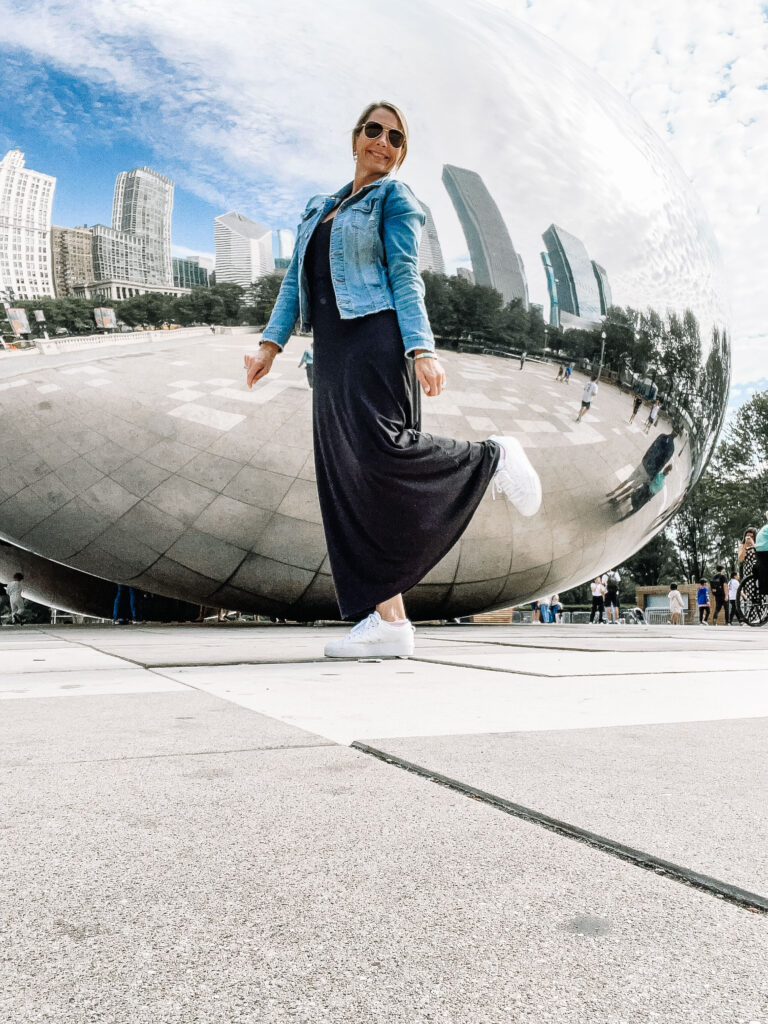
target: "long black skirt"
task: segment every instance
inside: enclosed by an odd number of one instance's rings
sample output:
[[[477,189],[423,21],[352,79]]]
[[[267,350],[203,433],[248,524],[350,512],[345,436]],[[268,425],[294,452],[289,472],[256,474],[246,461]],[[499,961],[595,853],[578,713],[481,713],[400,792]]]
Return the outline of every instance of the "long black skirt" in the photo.
[[[441,438],[420,432],[420,392],[412,361],[406,357],[395,312],[386,311],[351,320],[340,319],[331,282],[328,255],[330,221],[317,229],[307,252],[314,340],[314,375],[313,398],[314,454],[320,507],[339,608],[343,618],[360,618],[384,601],[414,586],[440,561],[466,529],[496,469],[500,452],[495,442],[472,442]]]

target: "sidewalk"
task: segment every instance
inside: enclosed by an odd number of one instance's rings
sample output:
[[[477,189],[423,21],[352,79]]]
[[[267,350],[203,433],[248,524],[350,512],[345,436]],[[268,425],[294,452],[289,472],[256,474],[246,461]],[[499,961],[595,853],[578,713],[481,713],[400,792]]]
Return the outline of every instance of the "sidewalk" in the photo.
[[[252,1024],[277,1021],[429,1024],[592,1024],[768,1024],[768,823],[768,630],[561,626],[422,626],[414,659],[377,662],[325,662],[322,646],[337,630],[228,623],[220,626],[26,627],[0,630],[0,725],[3,791],[3,957],[0,1022]]]

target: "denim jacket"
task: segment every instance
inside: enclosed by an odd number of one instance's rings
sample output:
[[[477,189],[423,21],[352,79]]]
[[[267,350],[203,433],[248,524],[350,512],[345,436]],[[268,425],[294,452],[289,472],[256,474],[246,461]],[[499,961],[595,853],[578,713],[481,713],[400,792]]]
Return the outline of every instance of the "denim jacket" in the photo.
[[[337,305],[341,319],[353,319],[385,310],[395,310],[406,353],[411,354],[417,349],[434,350],[434,340],[424,304],[424,286],[418,270],[418,247],[425,216],[409,187],[395,178],[384,176],[351,196],[352,182],[332,195],[316,195],[308,203],[298,227],[294,252],[271,316],[261,338],[283,348],[299,319],[302,331],[311,328],[309,292],[304,262],[308,244],[316,227],[344,196],[332,224],[330,246],[330,266]]]

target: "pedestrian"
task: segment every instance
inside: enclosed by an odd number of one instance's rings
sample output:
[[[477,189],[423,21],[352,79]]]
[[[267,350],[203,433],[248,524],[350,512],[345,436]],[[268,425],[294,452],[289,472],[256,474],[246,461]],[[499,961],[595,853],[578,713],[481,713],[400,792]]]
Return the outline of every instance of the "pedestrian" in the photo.
[[[716,573],[709,582],[710,588],[715,601],[715,609],[712,618],[713,627],[717,625],[717,621],[721,608],[724,614],[725,625],[729,625],[730,617],[730,609],[727,591],[728,585],[728,579],[724,574],[724,568],[721,564],[716,567]]]
[[[572,365],[568,364],[565,370],[565,383],[570,385],[570,381],[572,374]]]
[[[522,350],[520,357],[520,363],[519,370],[523,371],[527,355],[527,350]]]
[[[596,615],[599,625],[605,621],[603,617],[604,613],[604,597],[606,590],[602,580],[601,576],[597,576],[591,585],[592,603],[590,617],[590,625],[594,622]]]
[[[642,397],[638,395],[634,396],[632,412],[629,421],[630,425],[634,420],[639,410],[643,403]]]
[[[309,388],[312,389],[313,385],[313,364],[314,358],[312,345],[310,345],[303,353],[300,363],[298,365],[300,369],[304,365]]]
[[[737,611],[736,599],[739,585],[739,574],[734,570],[728,582],[728,596],[730,609],[730,624],[733,625],[739,622]]]
[[[563,382],[565,375],[565,369],[563,364],[560,364],[558,370],[555,380],[557,382]]]
[[[130,622],[136,623],[140,619],[138,596],[136,590],[132,587],[125,585],[118,584],[113,609],[113,624],[120,625],[124,625]]]
[[[408,153],[407,120],[395,105],[384,101],[368,104],[357,121],[350,138],[355,164],[354,179],[331,195],[317,195],[309,201],[299,225],[294,252],[256,355],[245,357],[247,387],[266,377],[299,319],[302,329],[314,328],[313,447],[319,501],[332,575],[341,617],[362,619],[344,638],[331,640],[325,647],[326,657],[409,656],[414,649],[414,630],[406,615],[402,593],[415,585],[452,548],[467,527],[490,484],[493,496],[503,494],[522,515],[533,516],[541,505],[541,481],[516,438],[494,436],[477,442],[440,438],[421,432],[419,387],[428,398],[439,396],[445,385],[445,372],[438,358],[424,302],[424,285],[418,271],[418,250],[425,214],[409,187],[393,176]]]
[[[682,620],[681,618],[684,614],[684,600],[683,596],[680,592],[676,583],[671,583],[668,597],[670,612],[670,622],[675,625],[681,624]]]
[[[711,608],[710,594],[706,580],[700,578],[697,593],[697,603],[699,614],[699,624],[708,625]]]
[[[552,615],[552,621],[557,624],[562,623],[562,603],[561,605],[559,594],[555,593],[550,597],[550,608]]]
[[[16,572],[13,576],[12,581],[7,584],[6,591],[10,602],[11,620],[13,624],[23,625],[26,609],[26,604],[22,595],[22,582],[25,576],[20,572]]]
[[[755,558],[755,553],[754,548],[757,535],[757,529],[750,527],[745,530],[743,538],[738,550],[737,560],[742,569],[742,578],[750,568]]]
[[[581,403],[581,407],[575,422],[580,422],[584,414],[590,407],[591,403],[598,391],[597,376],[593,375],[590,381],[587,382],[584,388]]]
[[[653,404],[648,417],[644,426],[644,432],[647,434],[652,426],[656,425],[661,409],[661,403],[657,398]]]
[[[619,595],[620,579],[619,573],[614,569],[601,579],[605,588],[605,592],[604,603],[608,613],[608,620],[609,624],[618,624],[620,613],[620,599]]]
[[[552,622],[553,620],[548,598],[546,597],[539,602],[539,614],[541,623],[548,624]]]
[[[531,624],[541,624],[541,619],[539,603],[538,601],[534,601],[530,603],[531,613]]]

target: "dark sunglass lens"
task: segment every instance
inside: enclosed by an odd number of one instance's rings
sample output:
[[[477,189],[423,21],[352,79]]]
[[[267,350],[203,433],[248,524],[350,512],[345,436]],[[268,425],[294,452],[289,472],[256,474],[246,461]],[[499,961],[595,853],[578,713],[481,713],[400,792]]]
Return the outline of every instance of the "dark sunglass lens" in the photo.
[[[390,129],[388,133],[389,142],[394,148],[399,149],[403,145],[404,139],[404,135],[400,130],[394,129]]]
[[[366,122],[364,127],[364,131],[367,138],[372,139],[378,138],[381,134],[383,130],[382,125],[376,122]]]

